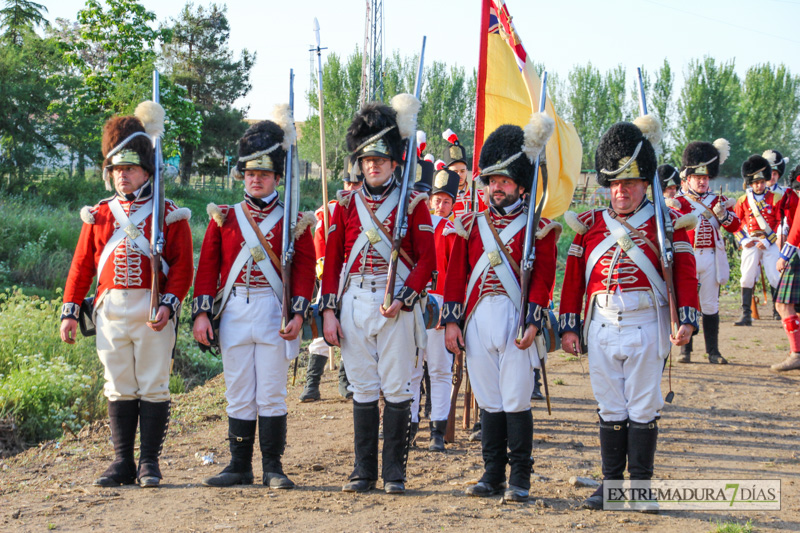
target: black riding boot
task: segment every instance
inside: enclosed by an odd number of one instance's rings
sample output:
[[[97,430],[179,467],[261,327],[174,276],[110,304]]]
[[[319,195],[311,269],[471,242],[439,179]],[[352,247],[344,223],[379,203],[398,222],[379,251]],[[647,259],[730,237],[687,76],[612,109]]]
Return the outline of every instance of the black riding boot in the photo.
[[[530,410],[522,412],[506,413],[508,444],[508,456],[510,467],[509,485],[505,492],[505,500],[521,502],[527,501],[529,497],[531,470],[532,463],[531,459],[533,432],[532,412]]]
[[[540,369],[536,368],[538,369],[534,369],[534,387],[531,396],[531,400],[544,400],[545,398],[541,391],[541,378]]]
[[[630,421],[628,437],[628,469],[631,480],[652,480],[654,469],[654,458],[657,445],[658,429],[656,419],[643,424]],[[658,503],[654,501],[641,508],[641,512],[658,513]]]
[[[506,468],[508,461],[508,433],[506,412],[490,413],[481,409],[481,437],[482,455],[484,463],[484,472],[478,483],[466,489],[466,495],[483,497],[498,494],[505,488]]]
[[[429,418],[432,409],[431,386],[431,379],[428,370],[428,365],[426,361],[424,364],[423,379],[425,390],[425,400],[424,409],[423,413],[425,418]]]
[[[169,421],[170,409],[170,401],[160,402],[149,402],[142,400],[140,404],[140,452],[139,467],[137,473],[137,479],[142,487],[157,487],[162,477],[159,466],[159,458],[166,435]]]
[[[623,480],[627,459],[629,435],[628,420],[613,422],[608,422],[601,419],[599,433],[603,480]],[[582,509],[603,510],[603,484],[595,492],[581,504]]]
[[[316,354],[310,354],[306,374],[306,381],[304,389],[299,398],[301,402],[310,402],[317,401],[321,399],[319,388],[320,383],[328,358],[329,357]]]
[[[229,417],[229,428],[228,437],[231,456],[231,462],[218,474],[203,480],[203,485],[215,487],[225,487],[237,485],[249,485],[253,483],[254,479],[252,468],[252,460],[257,420],[243,420]]]
[[[108,402],[109,423],[115,454],[115,458],[111,464],[98,479],[93,482],[94,486],[109,487],[133,484],[136,479],[136,465],[134,457],[134,445],[137,426],[139,418],[139,399],[135,400],[126,400],[112,401]]]
[[[754,288],[742,288],[742,313],[740,319],[733,324],[736,326],[752,326],[752,317],[751,308],[753,296]]]
[[[354,393],[348,390],[348,388],[350,385],[349,381],[347,377],[343,360],[339,361],[338,383],[339,381],[338,387],[339,393],[343,398],[348,399],[352,399]]]
[[[680,347],[680,357],[677,362],[684,363],[691,363],[691,355],[693,348],[693,336],[691,336],[688,343]]]
[[[727,364],[727,360],[722,356],[718,348],[719,326],[719,313],[711,315],[703,314],[702,319],[703,325],[702,325],[706,346],[706,350],[709,357],[709,362],[716,364]]]
[[[378,476],[378,429],[380,421],[380,413],[377,400],[373,402],[360,403],[354,400],[353,405],[354,435],[355,465],[348,482],[343,487],[343,492],[364,492],[374,489]]]
[[[445,452],[445,443],[444,439],[447,427],[447,420],[441,421],[430,421],[430,441],[428,449],[430,451]]]
[[[280,416],[258,416],[258,442],[261,447],[261,463],[262,469],[261,482],[272,489],[294,489],[294,482],[284,474],[281,459],[286,448],[286,415]]]
[[[383,415],[384,440],[382,454],[382,475],[384,482],[384,491],[390,494],[399,494],[405,492],[404,482],[405,482],[408,453],[408,441],[410,430],[410,421],[411,417],[410,408],[411,400],[395,403],[386,400]]]

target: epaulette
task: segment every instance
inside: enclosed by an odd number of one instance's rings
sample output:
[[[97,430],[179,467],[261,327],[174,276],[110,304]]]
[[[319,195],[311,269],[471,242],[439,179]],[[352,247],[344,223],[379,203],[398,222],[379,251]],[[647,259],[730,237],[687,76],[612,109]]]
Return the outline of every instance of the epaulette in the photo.
[[[561,224],[555,221],[550,220],[545,218],[541,218],[539,222],[539,228],[534,236],[538,239],[541,239],[548,235],[551,231],[555,231],[555,238],[557,242],[563,230],[563,228]]]
[[[219,206],[213,203],[209,203],[207,206],[207,212],[210,218],[216,222],[219,227],[221,227],[224,225],[229,207],[225,205]]]
[[[94,212],[96,212],[96,207],[88,206],[83,206],[80,211],[80,217],[83,222],[87,224],[95,224]]]
[[[346,207],[350,205],[350,201],[353,197],[353,194],[357,191],[336,191],[336,201],[339,202],[339,206]]]
[[[568,211],[564,213],[564,219],[568,226],[577,234],[583,235],[594,225],[595,215],[595,210],[594,209],[578,214],[572,211]]]
[[[166,214],[164,219],[166,224],[169,225],[181,220],[190,220],[191,216],[191,212],[189,208],[179,208],[172,200],[165,200]]]
[[[454,230],[457,235],[465,239],[468,239],[474,222],[475,213],[471,212],[467,212],[457,217],[453,222]]]
[[[673,211],[672,210],[671,214],[673,221],[673,226],[675,230],[684,229],[688,231],[695,229],[699,221],[697,215],[693,213],[684,214],[682,215]]]
[[[738,204],[742,204],[747,200],[747,196],[746,195],[742,195],[744,196],[739,197],[736,203]]]
[[[785,192],[785,190],[780,190],[782,191],[769,191],[773,193],[774,199],[774,204],[772,205],[776,205],[782,198]]]
[[[316,217],[313,211],[301,212],[294,230],[293,237],[295,241],[311,226],[316,224]]]
[[[422,201],[426,201],[430,196],[426,193],[416,191],[412,191],[407,212],[410,216],[411,215],[416,206]]]
[[[674,209],[679,210],[682,208],[680,201],[674,198],[666,198],[665,200],[665,204],[670,208]]]
[[[442,235],[445,236],[449,235],[453,233],[457,233],[455,227],[454,222],[448,219],[445,219],[445,227],[443,228]]]

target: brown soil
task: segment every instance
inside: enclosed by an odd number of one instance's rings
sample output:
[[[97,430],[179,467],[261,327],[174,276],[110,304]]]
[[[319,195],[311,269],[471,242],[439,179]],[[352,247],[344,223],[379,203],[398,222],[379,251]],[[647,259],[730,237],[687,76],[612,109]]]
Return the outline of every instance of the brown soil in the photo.
[[[572,509],[593,490],[570,486],[570,476],[600,476],[595,407],[584,358],[581,363],[553,353],[548,366],[553,415],[548,417],[544,402],[534,402],[535,472],[531,493],[537,501],[527,504],[503,504],[499,498],[479,499],[464,497],[463,490],[481,475],[480,443],[467,442],[468,432],[459,429],[456,443],[443,455],[427,451],[428,429],[422,429],[409,458],[407,495],[397,497],[377,491],[363,496],[339,492],[353,464],[351,406],[336,394],[336,374],[326,370],[322,390],[324,401],[304,404],[297,401],[303,382],[289,388],[289,443],[284,459],[285,470],[298,485],[298,490],[278,492],[259,485],[217,490],[200,486],[200,480],[219,471],[228,460],[222,379],[218,378],[191,393],[177,398],[162,460],[164,483],[158,491],[131,487],[95,489],[90,484],[113,457],[107,426],[101,422],[59,442],[49,442],[0,463],[0,526],[1,530],[128,531],[140,530],[181,531],[241,530],[314,531],[488,531],[561,531],[580,529],[592,531],[715,531],[718,523],[751,523],[757,531],[800,531],[800,404],[799,371],[778,375],[767,368],[784,357],[789,347],[779,321],[761,320],[753,328],[733,328],[735,296],[727,296],[722,318],[721,350],[731,363],[726,366],[710,365],[702,356],[702,335],[696,338],[694,363],[673,368],[674,402],[664,408],[656,464],[656,477],[678,479],[782,479],[782,511],[754,512],[669,511],[654,516],[630,512],[595,512]],[[219,464],[204,466],[196,456],[213,452]]]

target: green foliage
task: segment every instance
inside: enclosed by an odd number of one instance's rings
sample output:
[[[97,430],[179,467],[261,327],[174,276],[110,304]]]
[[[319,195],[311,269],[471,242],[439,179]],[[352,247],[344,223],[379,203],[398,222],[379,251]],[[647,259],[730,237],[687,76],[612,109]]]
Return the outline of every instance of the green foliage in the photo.
[[[3,30],[3,38],[12,44],[21,45],[23,37],[25,34],[31,35],[30,31],[36,26],[47,26],[49,23],[42,13],[42,11],[47,14],[48,10],[44,5],[33,2],[29,0],[6,0],[4,9],[0,9],[0,30]]]
[[[755,530],[752,524],[752,520],[749,520],[745,523],[727,521],[716,521],[712,522],[713,529],[710,531],[713,533],[751,533]]]

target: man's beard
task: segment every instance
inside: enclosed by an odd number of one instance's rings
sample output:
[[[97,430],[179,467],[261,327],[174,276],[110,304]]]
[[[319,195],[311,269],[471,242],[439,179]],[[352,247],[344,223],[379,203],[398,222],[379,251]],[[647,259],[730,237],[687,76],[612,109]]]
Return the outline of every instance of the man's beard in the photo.
[[[520,196],[519,192],[511,195],[507,194],[500,200],[496,202],[494,194],[491,197],[491,202],[494,207],[505,208],[513,204],[519,200]]]

